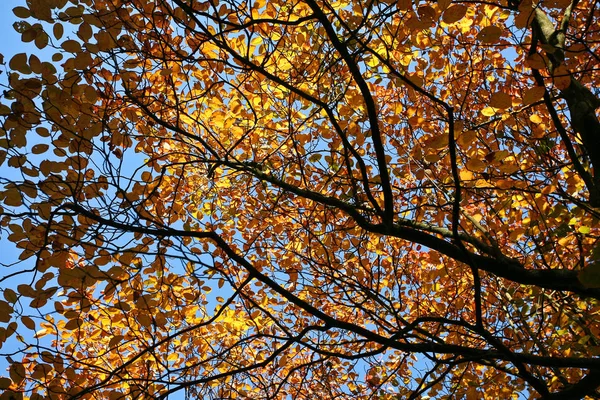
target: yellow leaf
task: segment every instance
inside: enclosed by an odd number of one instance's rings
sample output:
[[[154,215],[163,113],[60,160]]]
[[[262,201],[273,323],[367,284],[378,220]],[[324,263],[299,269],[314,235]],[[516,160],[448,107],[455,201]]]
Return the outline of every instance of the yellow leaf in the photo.
[[[529,117],[530,121],[536,124],[540,124],[542,122],[542,118],[537,114],[534,114]]]
[[[446,148],[448,145],[448,140],[449,138],[447,134],[440,134],[435,136],[431,139],[426,142],[427,147],[438,150],[441,149]]]
[[[485,107],[481,112],[483,115],[489,117],[495,115],[497,109],[493,107]]]
[[[473,179],[474,175],[471,171],[465,170],[461,170],[459,176],[460,174],[460,179],[464,181],[468,181]]]
[[[589,234],[591,232],[591,228],[587,226],[580,226],[578,229],[579,232],[583,234]]]

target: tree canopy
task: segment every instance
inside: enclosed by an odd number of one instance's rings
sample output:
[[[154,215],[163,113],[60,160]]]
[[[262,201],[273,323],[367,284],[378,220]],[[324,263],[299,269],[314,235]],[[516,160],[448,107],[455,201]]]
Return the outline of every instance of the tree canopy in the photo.
[[[291,399],[600,399],[600,277],[600,6],[596,0],[209,0],[27,0],[13,10],[26,51],[6,60],[0,109],[0,166],[11,173],[0,178],[0,235],[19,250],[15,260],[1,260],[0,343],[9,367],[0,379],[0,399],[164,399],[185,394],[188,398]]]

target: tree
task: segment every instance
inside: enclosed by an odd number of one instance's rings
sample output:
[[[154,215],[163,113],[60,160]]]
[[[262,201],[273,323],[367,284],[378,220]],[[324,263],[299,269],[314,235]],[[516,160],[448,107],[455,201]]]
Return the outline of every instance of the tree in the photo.
[[[1,236],[20,248],[19,260],[3,261],[0,342],[19,340],[19,350],[2,348],[10,364],[7,377],[0,378],[1,399],[162,399],[181,392],[191,398],[316,399],[487,399],[526,398],[561,399],[600,398],[600,121],[597,109],[600,104],[600,11],[596,0],[519,1],[299,0],[29,0],[12,11],[21,19],[14,27],[40,50],[11,57],[5,72],[0,162],[21,178],[2,178]]]

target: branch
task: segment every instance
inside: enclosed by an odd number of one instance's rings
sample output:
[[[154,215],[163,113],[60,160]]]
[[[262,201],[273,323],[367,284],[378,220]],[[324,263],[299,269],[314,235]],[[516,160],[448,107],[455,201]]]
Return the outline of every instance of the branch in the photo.
[[[458,345],[431,343],[409,343],[398,341],[391,337],[385,337],[355,323],[339,320],[331,316],[307,301],[298,297],[261,272],[251,263],[230,246],[220,235],[212,231],[187,231],[169,228],[156,229],[138,226],[132,226],[109,220],[95,214],[76,204],[66,203],[60,208],[68,208],[100,223],[127,231],[143,233],[148,235],[168,237],[190,237],[209,240],[222,250],[227,257],[247,270],[251,278],[256,279],[298,308],[323,321],[325,327],[341,329],[358,335],[386,347],[410,353],[419,353],[456,354],[484,360],[496,359],[510,362],[517,361],[527,364],[548,367],[600,369],[600,358],[556,357],[541,356],[524,353],[513,353],[508,358],[504,353],[492,350],[474,348]],[[491,261],[487,260],[482,262],[478,267],[485,270],[482,266]],[[557,272],[549,269],[549,271],[529,271],[533,273],[548,272]],[[482,256],[472,255],[475,261]],[[463,252],[456,248],[454,249],[465,257]],[[382,229],[386,229],[384,225],[379,225]],[[570,273],[573,271],[564,271]]]
[[[347,48],[339,39],[333,27],[319,5],[313,0],[307,0],[308,5],[310,6],[318,20],[320,21],[333,45],[343,58],[360,90],[364,100],[371,129],[372,138],[378,166],[384,198],[384,223],[388,224],[392,224],[394,220],[394,204],[389,173],[386,160],[386,155],[381,136],[377,106],[368,86],[359,67],[356,62],[349,53]]]

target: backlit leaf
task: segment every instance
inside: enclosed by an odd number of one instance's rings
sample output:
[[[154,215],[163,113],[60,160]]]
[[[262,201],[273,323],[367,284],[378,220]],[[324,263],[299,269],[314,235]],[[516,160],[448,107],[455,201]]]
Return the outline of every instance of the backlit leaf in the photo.
[[[526,90],[523,95],[522,101],[523,105],[529,105],[542,99],[545,92],[545,88],[543,87],[533,87]]]
[[[463,18],[466,14],[468,8],[464,5],[460,4],[454,4],[444,11],[442,19],[445,23],[450,24],[458,21]]]
[[[477,34],[477,39],[482,42],[488,44],[494,43],[498,41],[502,35],[503,31],[500,27],[493,25],[485,27]]]

